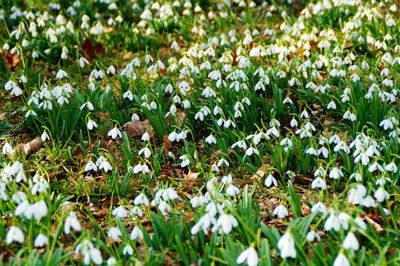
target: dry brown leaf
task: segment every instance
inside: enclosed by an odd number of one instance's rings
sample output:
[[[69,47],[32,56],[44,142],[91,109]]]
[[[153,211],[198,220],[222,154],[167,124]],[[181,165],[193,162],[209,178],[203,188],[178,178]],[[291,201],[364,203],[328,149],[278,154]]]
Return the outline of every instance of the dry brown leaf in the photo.
[[[132,57],[133,53],[131,50],[130,52],[129,52],[124,55],[123,55],[122,59],[123,61],[127,61],[128,60]]]
[[[0,112],[0,121],[5,120],[6,116],[6,113],[2,112],[1,114]]]
[[[254,181],[264,177],[266,173],[266,169],[267,165],[265,164],[264,163],[250,179]]]
[[[378,233],[380,233],[384,231],[384,230],[381,225],[377,223],[367,216],[364,216],[364,218],[369,224],[373,226]]]
[[[151,124],[148,120],[143,120],[145,121],[131,121],[124,124],[123,128],[127,134],[127,135],[136,137],[137,136],[142,136],[146,131],[151,135],[155,133]]]
[[[164,149],[165,154],[166,153],[168,153],[172,145],[171,141],[168,139],[168,135],[163,135],[162,137]]]
[[[16,150],[21,154],[25,154],[23,155],[27,156],[33,152],[34,152],[40,149],[43,144],[43,142],[40,137],[38,137],[33,140],[27,143],[17,145]]]
[[[11,68],[15,68],[13,67],[17,66],[20,61],[20,58],[18,54],[17,53],[13,53],[7,52],[5,54],[5,63],[6,67]]]

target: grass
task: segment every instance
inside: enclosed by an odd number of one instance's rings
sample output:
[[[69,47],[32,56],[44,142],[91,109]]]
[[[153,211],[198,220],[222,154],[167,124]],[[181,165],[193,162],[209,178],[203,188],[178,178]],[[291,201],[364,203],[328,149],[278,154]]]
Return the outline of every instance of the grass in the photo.
[[[396,265],[400,263],[399,126],[400,47],[398,1],[392,1],[174,1],[124,1],[105,3],[98,1],[6,1],[0,2],[0,148],[0,257],[3,264],[53,265],[57,264],[236,265]]]

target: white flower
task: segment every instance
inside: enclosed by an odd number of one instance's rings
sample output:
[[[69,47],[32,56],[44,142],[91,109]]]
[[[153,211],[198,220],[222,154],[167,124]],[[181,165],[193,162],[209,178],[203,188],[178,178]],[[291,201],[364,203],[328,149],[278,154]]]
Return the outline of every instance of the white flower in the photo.
[[[314,242],[316,239],[317,241],[320,240],[320,236],[314,231],[309,231],[306,237],[309,242]]]
[[[251,156],[253,154],[259,155],[259,151],[256,149],[252,147],[249,147],[246,151],[246,156]]]
[[[384,169],[389,172],[397,173],[398,169],[398,168],[394,162],[390,162],[392,163],[387,164]]]
[[[122,206],[118,206],[118,207],[114,209],[112,213],[115,217],[120,218],[126,218],[128,213],[126,209]]]
[[[110,257],[107,261],[107,265],[117,265],[117,261],[114,257]]]
[[[149,148],[145,147],[146,148],[142,148],[139,152],[138,154],[140,155],[144,154],[145,159],[146,158],[149,158],[151,156],[151,152]]]
[[[10,244],[13,242],[23,243],[24,239],[24,234],[22,230],[19,227],[13,226],[12,225],[7,233],[5,242],[8,244]]]
[[[101,253],[99,249],[95,248],[91,242],[87,240],[83,240],[80,244],[77,245],[75,249],[75,253],[78,254],[80,253],[83,258],[83,262],[87,265],[90,264],[90,261],[98,265],[102,263],[102,258]]]
[[[382,187],[380,187],[375,191],[374,196],[377,200],[377,201],[382,202],[389,199],[390,197],[389,193]]]
[[[216,139],[213,135],[209,135],[205,140],[206,143],[211,144],[215,144],[217,143]]]
[[[46,131],[44,131],[41,136],[41,140],[44,142],[48,140],[50,140],[50,138]]]
[[[338,216],[337,216],[333,213],[332,212],[328,218],[325,223],[324,228],[327,231],[331,231],[332,229],[337,232],[340,230],[340,220]]]
[[[190,164],[190,160],[189,159],[186,155],[183,155],[178,158],[181,160],[182,160],[181,165],[182,169],[183,168],[189,165]]]
[[[333,168],[332,168],[329,174],[329,177],[333,179],[340,179],[338,178],[343,177],[343,173],[342,172],[339,168],[335,167]]]
[[[296,258],[297,255],[295,247],[295,243],[293,238],[289,232],[286,232],[280,239],[278,243],[278,249],[279,247],[281,257],[285,259],[286,258]]]
[[[250,266],[255,266],[257,265],[259,260],[258,257],[256,250],[252,247],[249,247],[240,254],[235,263],[242,264],[245,262]]]
[[[237,194],[241,193],[240,192],[239,188],[238,188],[234,185],[229,185],[226,190],[226,192],[228,195],[233,197],[234,196]]]
[[[287,208],[283,205],[279,204],[281,205],[279,205],[274,209],[273,214],[274,215],[278,217],[280,219],[284,218],[284,217],[288,216],[288,212]]]
[[[46,216],[48,211],[48,208],[44,200],[40,200],[40,201],[35,203],[31,205],[30,209],[32,210],[32,214],[34,218],[38,221],[42,218]]]
[[[97,123],[94,121],[90,119],[89,119],[87,123],[87,128],[90,130],[94,129],[92,128],[97,128]]]
[[[7,142],[6,142],[3,147],[2,149],[2,153],[3,155],[8,154],[13,155],[14,153],[14,151],[11,145]]]
[[[135,226],[132,230],[130,234],[130,238],[133,240],[138,239],[143,239],[143,233],[139,227]]]
[[[134,251],[131,245],[129,245],[129,244],[125,246],[122,252],[123,255],[125,256],[129,255],[127,256],[132,256]]]
[[[121,131],[117,128],[115,127],[108,132],[108,137],[109,135],[112,139],[116,139],[117,137],[122,138],[122,136]]]
[[[236,219],[233,215],[224,213],[218,218],[217,222],[212,229],[212,232],[214,232],[220,228],[222,228],[222,230],[225,234],[229,234],[232,231],[233,227],[239,226],[238,225],[238,223]]]
[[[82,57],[79,59],[79,64],[82,69],[85,65],[89,64],[88,60],[86,58]]]
[[[37,235],[36,239],[35,237],[34,245],[35,247],[40,248],[47,244],[48,242],[48,240],[47,236],[41,233],[42,234]]]
[[[339,253],[339,254],[336,258],[334,262],[333,266],[349,266],[351,265],[349,261],[346,256],[342,253]]]
[[[56,79],[61,79],[68,76],[68,75],[64,70],[60,69],[57,73],[56,75]]]
[[[359,243],[357,239],[354,234],[355,233],[349,232],[344,240],[343,245],[344,248],[347,249],[351,249],[355,251],[357,251],[359,248]]]
[[[84,169],[85,172],[92,171],[97,171],[97,167],[95,163],[93,161],[89,160]]]
[[[135,198],[134,203],[136,205],[140,205],[149,206],[149,204],[150,204],[148,199],[144,193],[141,193]]]
[[[141,140],[144,141],[148,141],[150,138],[150,136],[148,132],[146,132],[142,135]]]
[[[316,189],[314,188],[319,188],[323,190],[327,189],[326,188],[326,182],[320,177],[318,177],[314,179],[311,184],[311,188]]]
[[[313,206],[311,210],[313,214],[314,213],[319,212],[323,214],[326,214],[327,210],[325,206],[322,202],[319,202],[317,203]]]
[[[111,227],[108,231],[107,236],[113,240],[115,241],[119,240],[117,239],[122,236],[122,234],[119,228],[117,227]]]
[[[265,182],[266,187],[269,187],[273,185],[276,186],[278,185],[277,181],[272,175],[268,175],[267,178],[266,177],[264,184]]]
[[[71,228],[76,231],[80,231],[81,229],[81,225],[75,213],[76,212],[70,212],[68,216],[65,221],[64,226],[64,232],[65,234],[69,234],[71,232]]]

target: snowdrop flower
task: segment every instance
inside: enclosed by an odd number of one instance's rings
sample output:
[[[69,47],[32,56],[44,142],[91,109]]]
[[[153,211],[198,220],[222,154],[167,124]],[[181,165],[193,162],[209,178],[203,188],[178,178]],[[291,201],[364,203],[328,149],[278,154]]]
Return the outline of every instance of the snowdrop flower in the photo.
[[[383,202],[386,200],[390,199],[390,195],[389,194],[383,187],[379,187],[376,191],[375,190],[374,197],[378,200],[376,201]]]
[[[148,199],[144,193],[141,193],[135,198],[134,203],[136,205],[140,205],[149,206],[150,204]]]
[[[122,135],[120,130],[116,127],[115,127],[109,131],[107,135],[111,137],[112,139],[116,139],[117,137],[122,138]]]
[[[48,211],[48,209],[47,205],[44,200],[40,200],[40,201],[35,203],[31,205],[30,209],[32,210],[32,216],[38,221],[42,218],[46,216]]]
[[[107,265],[117,265],[117,261],[114,257],[110,257],[107,261]]]
[[[88,240],[83,240],[81,243],[76,246],[75,251],[76,254],[80,254],[83,258],[83,260],[84,264],[88,265],[91,261],[96,264],[98,265],[102,264],[103,259],[102,258],[101,251],[93,246],[93,244]]]
[[[356,205],[362,204],[367,191],[365,187],[361,184],[357,184],[356,187],[350,189],[348,197],[348,202],[354,204],[358,204]]]
[[[190,160],[189,159],[186,155],[183,155],[178,158],[181,160],[182,160],[181,165],[182,169],[183,168],[189,165],[190,164]]]
[[[94,109],[94,107],[92,103],[88,101],[89,102],[86,102],[80,106],[80,110],[82,110],[86,107],[89,109],[87,110],[93,111]]]
[[[89,160],[84,169],[85,172],[92,171],[97,171],[97,167],[95,163],[93,161]]]
[[[256,149],[252,147],[249,147],[246,151],[246,156],[250,156],[254,154],[259,155],[259,151]]]
[[[319,202],[317,203],[313,206],[311,210],[313,214],[314,213],[319,212],[323,214],[326,214],[327,212],[327,210],[325,206],[322,202]]]
[[[158,208],[164,216],[168,215],[170,213],[172,209],[170,205],[166,202],[161,200],[162,201],[158,204]]]
[[[133,217],[135,216],[140,217],[144,216],[143,215],[143,212],[139,207],[135,206],[130,210],[129,215]]]
[[[286,232],[280,239],[278,243],[278,247],[280,251],[281,258],[285,259],[286,258],[296,258],[297,254],[296,252],[294,239],[293,239],[292,235],[288,232]]]
[[[70,212],[68,216],[65,221],[64,226],[64,232],[65,234],[69,234],[71,232],[71,228],[72,229],[79,232],[80,230],[81,232],[81,225],[77,217],[75,212]]]
[[[258,256],[256,251],[253,247],[249,247],[240,254],[236,261],[237,264],[242,264],[245,262],[250,266],[254,266],[258,265],[258,260],[259,262]]]
[[[335,110],[336,109],[336,105],[334,101],[332,101],[327,105],[327,109],[331,109]]]
[[[90,119],[89,119],[87,123],[87,126],[88,130],[92,130],[93,128],[97,128],[97,123],[94,121]]]
[[[43,142],[47,142],[45,141],[50,140],[50,138],[46,131],[44,131],[41,136],[41,139]]]
[[[48,241],[48,240],[47,236],[41,233],[42,234],[37,235],[36,239],[35,237],[34,245],[35,247],[40,248],[46,245],[47,245]]]
[[[232,197],[240,193],[239,187],[238,189],[237,187],[233,185],[229,185],[226,190],[227,195],[231,196]]]
[[[42,193],[46,192],[49,187],[49,185],[46,179],[41,176],[37,174],[35,174],[32,180],[34,184],[31,190],[31,194],[34,195],[35,195],[38,193]]]
[[[343,245],[344,248],[346,249],[350,249],[356,251],[359,249],[359,243],[357,239],[354,234],[355,233],[349,232],[344,240]]]
[[[398,168],[394,162],[390,162],[392,163],[387,164],[384,169],[389,172],[397,173],[398,169]]]
[[[14,154],[14,151],[11,145],[7,142],[6,142],[3,147],[2,149],[2,153],[3,155],[7,154],[12,155]]]
[[[340,221],[339,217],[335,215],[332,211],[325,223],[324,228],[326,231],[330,231],[333,230],[337,232],[340,230]]]
[[[213,135],[209,135],[205,140],[206,143],[211,144],[215,144],[217,143],[216,139]]]
[[[22,230],[19,227],[13,226],[12,225],[7,233],[5,242],[8,244],[10,244],[13,242],[23,243],[24,239],[24,234]]]
[[[342,253],[339,253],[334,262],[333,266],[349,266],[351,265],[349,261],[346,256]]]
[[[150,136],[148,132],[146,132],[142,135],[141,139],[142,141],[146,141],[150,140]]]
[[[318,188],[324,190],[325,190],[327,185],[326,186],[326,182],[320,177],[318,177],[314,179],[311,184],[311,188],[316,189],[314,188]]]
[[[364,231],[367,230],[367,226],[361,217],[356,217],[354,220],[356,224],[360,229]]]
[[[79,64],[82,69],[84,66],[89,64],[88,60],[86,58],[82,57],[79,59]]]
[[[115,217],[120,218],[122,219],[127,217],[128,213],[126,209],[122,206],[118,206],[118,207],[114,209],[112,213]]]
[[[122,234],[119,228],[117,227],[112,227],[108,230],[107,235],[107,236],[113,240],[113,241],[117,241],[120,236],[121,238]]]
[[[125,256],[132,256],[134,252],[134,251],[131,245],[127,244],[129,245],[125,245],[124,250],[123,248],[122,254]]]
[[[132,230],[130,234],[130,238],[133,240],[139,239],[143,239],[143,233],[139,227],[135,226]]]
[[[64,70],[60,69],[57,73],[56,75],[56,79],[63,79],[63,78],[68,76],[68,75]]]
[[[309,242],[314,242],[315,240],[318,241],[320,240],[320,236],[314,231],[310,231],[308,232],[306,237]]]
[[[278,217],[278,219],[281,219],[287,216],[288,216],[288,212],[287,208],[283,205],[279,205],[274,209],[273,214],[274,215]]]
[[[146,148],[142,148],[139,152],[138,154],[140,155],[144,154],[145,158],[149,158],[151,156],[151,152],[149,148],[145,147]]]
[[[268,188],[273,185],[276,186],[278,185],[277,181],[271,174],[266,177],[268,178],[266,178],[264,183]]]
[[[342,172],[339,168],[335,167],[333,168],[332,168],[329,174],[329,177],[332,179],[340,179],[338,178],[343,177],[343,173]]]
[[[236,219],[233,215],[224,213],[218,218],[217,222],[212,229],[212,232],[214,232],[221,228],[222,228],[222,230],[225,234],[229,234],[232,230],[234,227],[238,226],[238,223]]]

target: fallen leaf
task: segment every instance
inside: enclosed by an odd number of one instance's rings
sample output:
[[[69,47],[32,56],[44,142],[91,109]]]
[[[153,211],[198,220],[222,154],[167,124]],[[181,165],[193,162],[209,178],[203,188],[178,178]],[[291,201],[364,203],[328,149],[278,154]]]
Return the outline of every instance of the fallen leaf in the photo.
[[[17,145],[16,150],[21,154],[25,154],[23,155],[27,156],[33,152],[34,152],[40,149],[43,144],[43,142],[40,137],[38,137],[33,140],[27,143]]]
[[[20,58],[18,54],[17,53],[13,53],[7,52],[5,54],[5,63],[6,67],[11,68],[13,68],[17,66],[20,61]]]
[[[172,145],[171,141],[168,139],[168,135],[163,135],[162,137],[164,149],[165,154],[166,153],[168,153]]]
[[[2,112],[1,114],[0,112],[0,121],[5,120],[6,116],[6,113]]]
[[[122,58],[123,61],[127,61],[128,60],[132,57],[133,53],[131,50],[130,52],[126,53]]]
[[[379,233],[383,232],[384,230],[381,225],[377,223],[373,220],[367,216],[364,216],[364,218],[369,224],[373,226],[375,230]]]
[[[155,133],[151,124],[148,120],[143,120],[145,121],[131,121],[124,124],[123,128],[125,131],[127,135],[135,137],[138,136],[142,136],[146,131],[151,135]]]
[[[255,180],[260,179],[264,177],[266,173],[266,166],[267,166],[266,164],[262,164],[260,168],[257,171],[250,179],[254,181]]]
[[[93,45],[92,41],[88,39],[86,39],[83,44],[82,48],[84,53],[86,54],[89,61],[91,61],[97,53],[99,55],[104,55],[104,49],[101,43],[99,43],[94,46]]]

